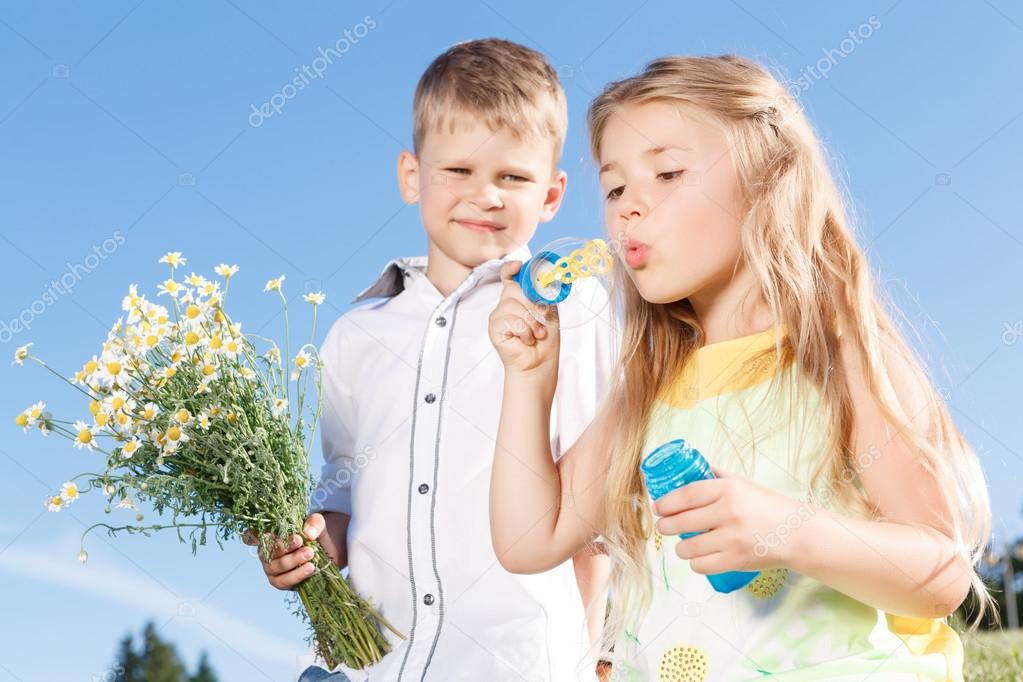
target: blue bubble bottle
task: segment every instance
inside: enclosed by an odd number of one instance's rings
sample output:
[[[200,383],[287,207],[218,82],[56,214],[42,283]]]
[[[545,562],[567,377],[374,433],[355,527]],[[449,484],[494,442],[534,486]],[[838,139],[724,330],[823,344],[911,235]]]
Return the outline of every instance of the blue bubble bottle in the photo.
[[[641,467],[649,494],[655,501],[666,494],[691,482],[715,478],[706,459],[683,439],[677,439],[662,444],[644,458]],[[758,571],[731,571],[706,576],[716,591],[723,593],[728,593],[744,587],[759,575]],[[705,531],[679,534],[682,539],[691,537]]]

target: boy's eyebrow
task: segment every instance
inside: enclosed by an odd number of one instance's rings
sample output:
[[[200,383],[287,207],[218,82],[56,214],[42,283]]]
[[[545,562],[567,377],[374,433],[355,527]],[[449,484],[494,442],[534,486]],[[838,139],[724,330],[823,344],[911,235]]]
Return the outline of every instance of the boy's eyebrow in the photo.
[[[691,152],[695,150],[690,147],[671,145],[663,145],[650,148],[642,152],[642,156],[655,156],[665,151],[672,150],[687,152]],[[598,175],[601,175],[606,172],[613,169],[617,164],[614,162],[610,162],[601,166]]]

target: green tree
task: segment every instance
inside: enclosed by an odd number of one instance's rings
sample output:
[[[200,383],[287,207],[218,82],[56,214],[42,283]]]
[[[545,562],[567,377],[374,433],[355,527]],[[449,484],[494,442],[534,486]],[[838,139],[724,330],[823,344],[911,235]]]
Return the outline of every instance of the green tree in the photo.
[[[126,635],[120,642],[114,664],[112,668],[114,682],[218,682],[218,678],[211,667],[207,653],[203,651],[195,675],[189,675],[174,646],[160,637],[152,621],[148,621],[143,628],[140,645],[136,648],[131,634]]]
[[[209,664],[207,653],[204,651],[201,655],[198,667],[195,674],[190,678],[189,682],[218,682],[218,679]]]

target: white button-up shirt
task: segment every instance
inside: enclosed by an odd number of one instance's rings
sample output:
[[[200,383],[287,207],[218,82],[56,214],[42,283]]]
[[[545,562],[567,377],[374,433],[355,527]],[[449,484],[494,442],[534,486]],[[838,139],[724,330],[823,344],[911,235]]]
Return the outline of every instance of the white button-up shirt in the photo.
[[[322,439],[325,464],[310,500],[310,511],[332,511],[351,515],[347,539],[349,579],[355,591],[372,602],[407,639],[403,641],[384,629],[393,650],[379,663],[361,672],[341,668],[353,681],[488,680],[594,681],[595,650],[590,649],[583,606],[571,560],[540,575],[516,575],[503,570],[492,548],[489,519],[489,488],[505,371],[487,333],[488,318],[501,296],[499,270],[504,260],[527,260],[530,254],[524,246],[502,259],[479,264],[449,296],[443,297],[425,275],[426,258],[392,260],[376,283],[355,299],[384,298],[348,311],[335,322],[321,348],[323,383]],[[565,452],[592,420],[610,375],[612,331],[606,295],[596,283],[580,281],[559,308],[562,329],[559,380],[551,418],[551,446],[555,459]]]

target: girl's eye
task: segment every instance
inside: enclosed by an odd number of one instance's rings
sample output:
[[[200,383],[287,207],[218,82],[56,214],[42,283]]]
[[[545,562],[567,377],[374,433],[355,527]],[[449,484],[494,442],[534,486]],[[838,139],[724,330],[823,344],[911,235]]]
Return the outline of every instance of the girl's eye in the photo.
[[[624,190],[624,186],[620,186],[612,189],[607,193],[606,198],[608,201],[612,201],[620,197]]]
[[[682,176],[685,171],[681,170],[665,172],[657,174],[658,179],[666,181],[671,181],[676,179]]]

